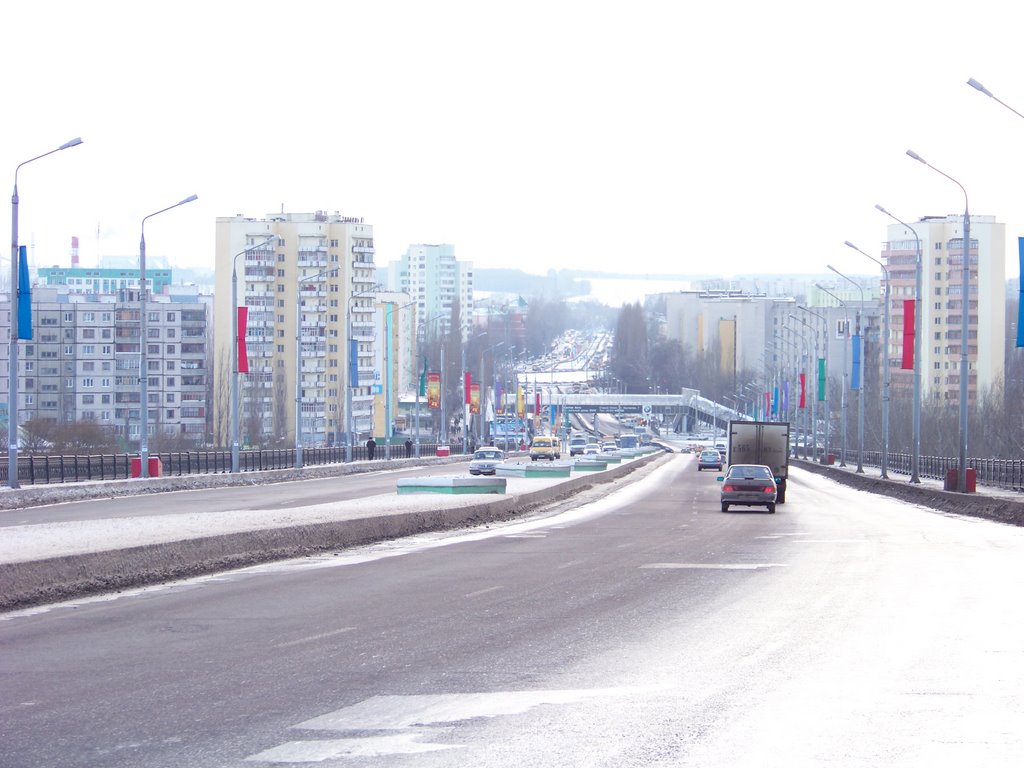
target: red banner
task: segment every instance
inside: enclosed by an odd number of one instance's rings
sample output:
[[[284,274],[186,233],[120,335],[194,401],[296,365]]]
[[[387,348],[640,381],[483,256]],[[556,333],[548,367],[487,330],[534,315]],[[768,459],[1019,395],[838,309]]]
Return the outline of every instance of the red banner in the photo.
[[[248,373],[249,369],[248,364],[246,343],[247,323],[247,318],[248,306],[237,307],[237,336],[235,341],[237,346],[237,373]]]
[[[805,390],[806,374],[802,372],[799,375],[799,383],[800,387],[799,398],[799,408],[806,408],[806,395]]]
[[[441,403],[441,374],[438,372],[427,373],[427,403],[429,409],[440,409]]]
[[[539,390],[535,392],[535,409],[534,413],[535,417],[539,417],[541,409],[541,395]]]
[[[471,401],[470,396],[471,386],[472,388],[471,379],[471,375],[469,371],[464,371],[464,404],[469,405]]]
[[[916,324],[916,303],[914,299],[904,300],[904,322],[902,356],[901,370],[914,370],[914,355]]]
[[[470,414],[480,414],[480,384],[470,384]]]

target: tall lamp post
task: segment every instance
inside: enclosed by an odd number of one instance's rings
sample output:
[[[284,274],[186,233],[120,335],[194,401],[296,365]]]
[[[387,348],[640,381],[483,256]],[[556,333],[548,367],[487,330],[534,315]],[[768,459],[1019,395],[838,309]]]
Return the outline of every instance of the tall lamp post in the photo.
[[[962,294],[961,299],[962,307],[959,397],[959,451],[957,480],[958,492],[966,493],[966,460],[968,429],[967,407],[969,370],[968,345],[970,298],[970,221],[968,197],[965,189],[961,183],[944,172],[933,166],[912,150],[907,150],[907,155],[920,162],[958,186],[964,194],[965,208],[963,217],[962,280]]]
[[[491,352],[492,388],[492,392],[495,392],[495,373],[494,350],[504,346],[505,342],[501,341],[482,350],[480,357],[480,373],[481,383],[480,414],[478,434],[478,445],[483,445],[485,437],[484,430],[486,412],[485,369],[484,365],[486,353]]]
[[[147,309],[148,287],[146,275],[146,247],[144,231],[146,221],[150,218],[198,199],[197,195],[193,194],[179,202],[143,217],[140,230],[140,378],[141,420],[140,442],[141,478],[149,478],[148,459],[148,369],[147,351],[148,343],[147,320]]]
[[[891,287],[889,271],[884,263],[868,254],[849,241],[845,241],[845,245],[858,252],[881,267],[884,277],[884,294],[883,335],[884,339],[883,348],[883,390],[882,405],[883,427],[883,448],[881,462],[881,475],[882,479],[888,479],[889,436],[890,374],[890,321]]]
[[[988,96],[1018,116],[1024,118],[1024,115],[1009,105],[999,99],[979,82],[973,78],[970,78],[966,83],[980,92]]]
[[[922,364],[922,348],[924,331],[922,327],[923,305],[923,270],[921,241],[915,229],[895,216],[880,205],[876,204],[875,208],[910,230],[916,240],[915,297],[914,328],[915,330],[914,347],[913,386],[913,410],[911,474],[910,483],[920,483],[919,473],[921,436]]]
[[[232,440],[231,447],[231,474],[240,472],[239,461],[239,398],[238,383],[239,369],[238,352],[240,344],[238,322],[237,271],[237,258],[252,251],[262,249],[278,238],[275,234],[264,241],[249,247],[234,255],[232,262],[231,290],[232,332],[232,376],[230,394],[231,433]]]
[[[840,466],[846,467],[847,443],[848,406],[848,396],[847,392],[849,387],[848,344],[850,324],[848,311],[846,302],[830,291],[819,284],[815,284],[815,287],[833,298],[843,308],[845,317],[845,336],[843,344],[843,383],[841,389],[841,419],[842,447],[840,461]],[[828,346],[828,340],[826,336],[826,350]]]
[[[858,396],[858,457],[856,473],[864,473],[863,464],[864,438],[865,388],[866,383],[863,369],[864,363],[863,355],[864,343],[861,324],[865,303],[863,287],[844,274],[840,272],[830,265],[825,265],[832,271],[855,286],[860,292],[861,296],[860,305],[856,317],[856,333],[860,346],[861,367]]]
[[[827,321],[825,317],[801,305],[797,305],[799,309],[817,318],[822,321],[824,363],[825,373],[822,397],[824,410],[825,429],[824,434],[824,454],[822,458],[822,464],[831,450],[830,433],[831,416],[829,407],[828,376],[828,352]],[[817,331],[815,331],[815,353],[817,350]]]
[[[17,467],[18,455],[18,349],[19,331],[18,327],[19,303],[19,212],[18,173],[23,166],[47,156],[83,143],[80,137],[71,140],[54,149],[25,161],[16,166],[12,198],[11,278],[10,289],[10,316],[8,415],[8,444],[9,452],[8,475],[8,486],[13,489],[19,488]]]
[[[793,314],[789,314],[789,318],[801,324],[804,329],[798,334],[804,343],[807,362],[805,368],[808,378],[815,368],[814,359],[810,351],[813,347],[816,354],[816,344],[812,344],[811,338],[804,335],[804,331],[810,331],[807,321]],[[817,421],[816,406],[817,398],[816,394],[817,385],[815,382],[814,392],[811,396],[811,407],[805,410],[805,417],[809,412],[811,423],[811,446],[812,452],[811,461],[817,460]],[[806,457],[806,443],[805,445],[805,459]]]

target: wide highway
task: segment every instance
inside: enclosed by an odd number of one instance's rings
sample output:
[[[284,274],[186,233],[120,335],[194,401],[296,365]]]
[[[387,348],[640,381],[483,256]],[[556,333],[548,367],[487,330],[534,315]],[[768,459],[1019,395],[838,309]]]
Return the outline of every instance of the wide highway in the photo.
[[[0,766],[94,766],[165,768],[284,766],[587,766],[1016,766],[1024,764],[1024,600],[1024,531],[1001,524],[946,515],[842,487],[816,475],[795,471],[786,503],[773,515],[760,510],[720,513],[715,472],[696,472],[693,456],[676,455],[636,481],[593,491],[526,521],[424,537],[0,616]],[[322,494],[314,483],[299,483],[294,496]]]

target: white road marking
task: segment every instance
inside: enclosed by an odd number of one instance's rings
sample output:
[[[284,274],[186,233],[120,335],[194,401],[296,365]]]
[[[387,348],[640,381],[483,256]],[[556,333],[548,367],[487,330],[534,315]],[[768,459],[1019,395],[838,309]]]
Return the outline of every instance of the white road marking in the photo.
[[[302,644],[312,642],[342,634],[355,630],[355,627],[345,627],[336,630],[280,643],[273,646],[275,648],[284,648]]]
[[[753,570],[778,567],[788,567],[787,564],[773,563],[653,563],[640,566],[641,569],[698,569],[721,570]]]
[[[494,586],[487,588],[483,589],[473,592],[464,595],[465,598],[471,598],[482,595],[487,593],[504,589],[504,586]]]
[[[584,564],[586,562],[583,560],[573,560],[560,565],[556,566],[556,569],[563,569],[571,567],[578,565]]]
[[[452,744],[424,743],[419,740],[429,735],[418,733],[395,733],[386,735],[363,738],[352,738],[317,741],[292,741],[251,756],[245,759],[250,762],[290,763],[310,763],[342,758],[356,758],[416,754],[453,748],[461,748],[462,745]]]

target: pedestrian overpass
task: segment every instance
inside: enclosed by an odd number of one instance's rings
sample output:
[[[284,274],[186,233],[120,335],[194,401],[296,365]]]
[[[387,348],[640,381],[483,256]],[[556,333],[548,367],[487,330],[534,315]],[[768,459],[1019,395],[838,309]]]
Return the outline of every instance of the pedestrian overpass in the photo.
[[[680,394],[657,394],[653,395],[623,394],[552,394],[552,403],[568,415],[578,414],[583,417],[600,414],[619,416],[635,415],[645,418],[654,418],[671,432],[693,432],[705,427],[726,430],[730,420],[744,420],[750,417],[730,407],[702,397],[697,389],[683,389]]]

